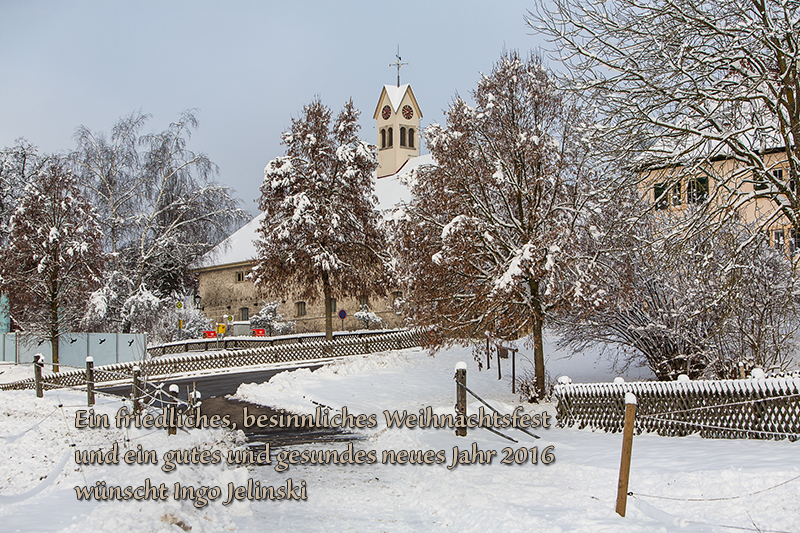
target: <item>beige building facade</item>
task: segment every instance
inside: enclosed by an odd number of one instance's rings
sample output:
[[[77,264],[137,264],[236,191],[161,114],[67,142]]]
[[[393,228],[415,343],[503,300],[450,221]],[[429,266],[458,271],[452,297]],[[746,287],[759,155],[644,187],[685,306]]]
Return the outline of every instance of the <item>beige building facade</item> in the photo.
[[[737,206],[739,216],[746,222],[756,224],[766,231],[771,246],[782,249],[790,256],[800,253],[800,234],[792,226],[771,197],[780,192],[772,183],[756,179],[751,171],[742,169],[733,159],[722,159],[713,162],[709,169],[701,175],[689,175],[682,167],[651,170],[643,184],[648,198],[658,210],[680,211],[694,204],[700,204],[710,201],[723,206],[735,189],[735,194],[740,196]],[[788,165],[785,152],[780,149],[763,154],[764,167],[773,177],[774,181],[780,183],[793,193],[795,185],[789,179]],[[719,177],[725,177],[726,181],[733,184],[731,192],[718,190]]]

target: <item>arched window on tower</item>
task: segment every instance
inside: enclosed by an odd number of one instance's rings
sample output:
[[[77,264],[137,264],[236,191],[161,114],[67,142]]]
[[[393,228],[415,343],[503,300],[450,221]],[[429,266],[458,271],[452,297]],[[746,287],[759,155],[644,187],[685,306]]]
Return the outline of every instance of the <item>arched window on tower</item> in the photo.
[[[400,146],[405,148],[406,144],[406,128],[402,127],[400,129]]]
[[[414,148],[414,129],[409,127],[408,132],[408,147],[410,148]]]
[[[381,132],[381,148],[386,148],[386,131],[385,129],[381,129],[380,134]]]
[[[389,147],[393,146],[393,129],[394,128],[390,127],[388,129],[388,135],[387,146]]]

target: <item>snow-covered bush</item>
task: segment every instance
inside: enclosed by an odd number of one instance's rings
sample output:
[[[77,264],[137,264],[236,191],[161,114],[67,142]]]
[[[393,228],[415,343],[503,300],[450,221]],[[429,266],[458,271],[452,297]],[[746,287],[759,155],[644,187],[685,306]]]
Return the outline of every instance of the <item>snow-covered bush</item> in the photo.
[[[278,312],[280,301],[266,302],[265,300],[259,313],[249,319],[252,328],[256,328],[265,329],[268,336],[279,335],[284,335],[294,333],[295,327],[295,323],[290,321],[286,321],[283,315]]]
[[[369,310],[367,306],[361,306],[360,310],[354,314],[355,319],[359,321],[364,329],[371,329],[372,326],[377,326],[379,329],[383,324],[383,320],[379,317],[373,312]]]
[[[662,237],[683,221],[680,214],[641,217],[632,240],[618,250],[604,282],[604,294],[591,300],[582,299],[560,316],[559,326],[562,342],[578,350],[597,343],[626,348],[619,353],[624,363],[644,362],[662,380],[675,380],[679,374],[687,374],[693,379],[703,377],[730,378],[738,376],[738,362],[743,361],[749,369],[755,366],[785,368],[795,345],[795,334],[800,326],[797,315],[798,287],[792,273],[792,266],[784,251],[770,248],[764,236],[738,220],[729,220],[724,226],[699,228],[695,237],[667,243]]]

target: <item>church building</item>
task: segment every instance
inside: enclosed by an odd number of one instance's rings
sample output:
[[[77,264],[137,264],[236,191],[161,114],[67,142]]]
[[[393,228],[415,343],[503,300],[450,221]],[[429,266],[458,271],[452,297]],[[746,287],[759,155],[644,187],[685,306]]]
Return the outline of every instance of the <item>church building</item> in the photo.
[[[234,334],[250,334],[249,319],[260,312],[262,304],[254,285],[247,277],[255,261],[257,232],[264,215],[260,214],[205,255],[194,270],[198,283],[200,306],[206,317],[216,324],[230,324],[232,316]],[[375,192],[379,200],[378,209],[386,214],[400,201],[408,201],[411,194],[402,177],[421,165],[432,164],[430,155],[420,156],[419,124],[422,114],[410,85],[397,86],[385,85],[382,90],[373,117],[377,123],[377,166]],[[334,331],[364,329],[364,324],[354,318],[355,313],[363,308],[369,310],[381,319],[385,328],[399,327],[403,322],[399,307],[403,294],[396,289],[383,298],[350,298],[332,302],[334,311]],[[294,322],[296,333],[325,331],[324,303],[321,298],[313,303],[296,299],[291,293],[264,299],[268,302],[278,300],[280,304],[278,310],[285,320]],[[344,323],[335,316],[341,309],[347,314]]]

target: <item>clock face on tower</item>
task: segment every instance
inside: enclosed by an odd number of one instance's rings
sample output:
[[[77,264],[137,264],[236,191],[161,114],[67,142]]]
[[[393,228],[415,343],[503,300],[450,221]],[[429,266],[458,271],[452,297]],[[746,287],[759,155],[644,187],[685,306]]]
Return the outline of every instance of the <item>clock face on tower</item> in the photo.
[[[382,116],[384,120],[388,120],[391,114],[391,110],[389,106],[385,105],[382,110]]]
[[[410,120],[413,116],[413,110],[410,105],[405,105],[402,109],[402,115],[406,120]]]

